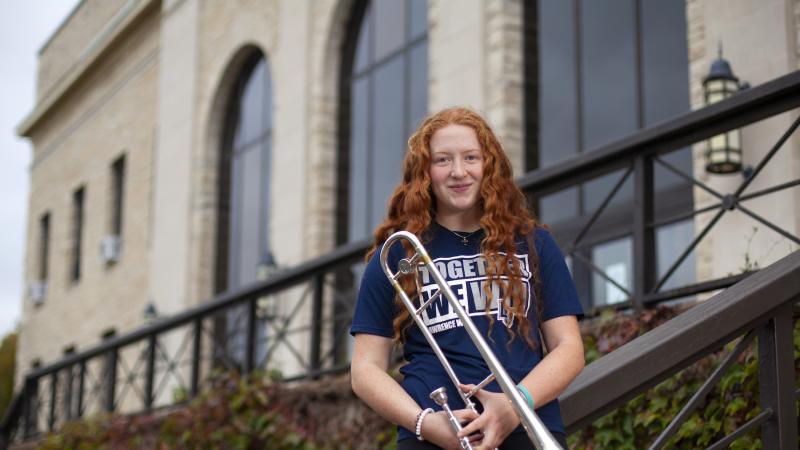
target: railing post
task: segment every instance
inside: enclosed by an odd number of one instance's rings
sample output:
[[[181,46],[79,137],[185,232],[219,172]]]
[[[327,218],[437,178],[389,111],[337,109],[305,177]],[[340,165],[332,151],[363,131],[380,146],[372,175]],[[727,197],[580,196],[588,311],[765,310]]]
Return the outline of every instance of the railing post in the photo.
[[[118,349],[115,347],[109,350],[106,371],[106,383],[105,410],[108,412],[113,412],[115,404],[116,376],[117,369]]]
[[[67,421],[72,419],[72,408],[74,393],[73,395],[74,371],[74,365],[70,365],[69,367],[65,369],[65,382],[64,407],[64,416]]]
[[[758,339],[759,361],[759,390],[762,410],[772,409],[773,414],[762,426],[762,437],[765,449],[793,450],[797,448],[798,419],[795,407],[795,374],[794,361],[792,301],[778,309],[774,317],[760,329]]]
[[[86,366],[86,360],[84,359],[80,361],[78,391],[77,398],[76,413],[76,417],[81,418],[83,415],[83,409],[84,407],[83,400],[85,384]]]
[[[53,431],[55,427],[56,415],[56,405],[58,377],[59,370],[54,370],[51,376],[51,383],[49,408],[48,421],[48,431]]]
[[[193,351],[191,379],[191,397],[193,398],[197,396],[199,389],[200,368],[202,352],[202,317],[198,317],[194,321]]]
[[[654,205],[654,189],[653,160],[651,156],[637,155],[634,161],[634,213],[633,236],[633,291],[632,306],[638,312],[642,310],[644,297],[653,288],[655,277],[655,243],[654,232],[652,228]]]
[[[38,433],[38,413],[39,407],[38,390],[38,378],[28,378],[25,382],[24,419],[23,438],[27,439],[32,437]]]
[[[321,273],[314,276],[313,281],[313,299],[312,312],[311,333],[310,364],[311,372],[318,372],[321,367],[321,359],[322,317],[324,286],[324,274]]]
[[[255,369],[256,335],[257,311],[257,298],[252,298],[247,300],[247,317],[246,340],[246,350],[243,374],[248,374]]]
[[[151,411],[154,400],[155,370],[155,365],[157,345],[157,336],[154,332],[148,338],[147,360],[144,398],[145,404],[145,411]]]

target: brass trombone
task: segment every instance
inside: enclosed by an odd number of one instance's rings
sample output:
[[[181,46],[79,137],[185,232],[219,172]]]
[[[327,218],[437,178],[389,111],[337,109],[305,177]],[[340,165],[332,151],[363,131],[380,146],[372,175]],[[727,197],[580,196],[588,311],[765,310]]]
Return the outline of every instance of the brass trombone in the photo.
[[[475,404],[470,399],[479,390],[495,379],[517,414],[532,443],[540,450],[562,450],[560,446],[528,404],[479,331],[460,304],[417,237],[407,231],[400,231],[391,235],[383,245],[380,255],[381,264],[386,275],[428,342],[453,383],[456,387],[461,383],[433,336],[419,315],[435,300],[443,295],[453,309],[490,370],[490,374],[472,390],[466,393],[457,388],[458,393],[467,407],[475,411]],[[418,291],[421,293],[419,278],[419,264],[424,265],[440,288],[426,301],[417,308],[402,288],[398,280],[405,275],[414,275]],[[398,271],[394,274],[388,264],[389,248],[399,240],[405,240],[410,243],[415,252],[411,257],[402,259],[398,263]],[[462,427],[447,404],[447,394],[443,386],[431,392],[430,397],[446,411],[453,430],[457,433]],[[460,439],[460,446],[465,450],[473,450],[467,437]]]

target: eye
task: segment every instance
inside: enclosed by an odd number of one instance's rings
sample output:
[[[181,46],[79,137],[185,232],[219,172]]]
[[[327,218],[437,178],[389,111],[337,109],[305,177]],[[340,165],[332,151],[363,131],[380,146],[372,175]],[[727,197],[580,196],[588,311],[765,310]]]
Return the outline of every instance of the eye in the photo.
[[[449,156],[443,155],[439,155],[441,156],[435,156],[433,160],[433,163],[440,166],[449,164],[450,160]]]
[[[469,161],[473,162],[481,160],[481,156],[480,155],[476,153],[477,154],[470,154],[465,157],[466,160]]]

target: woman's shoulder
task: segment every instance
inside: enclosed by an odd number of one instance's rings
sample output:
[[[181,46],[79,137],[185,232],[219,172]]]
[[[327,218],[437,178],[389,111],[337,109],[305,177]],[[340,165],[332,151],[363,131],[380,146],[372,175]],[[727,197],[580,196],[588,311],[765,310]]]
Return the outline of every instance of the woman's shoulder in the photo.
[[[533,241],[537,252],[540,258],[548,256],[555,256],[562,257],[562,252],[552,233],[548,227],[544,225],[536,225],[529,235],[529,236]]]

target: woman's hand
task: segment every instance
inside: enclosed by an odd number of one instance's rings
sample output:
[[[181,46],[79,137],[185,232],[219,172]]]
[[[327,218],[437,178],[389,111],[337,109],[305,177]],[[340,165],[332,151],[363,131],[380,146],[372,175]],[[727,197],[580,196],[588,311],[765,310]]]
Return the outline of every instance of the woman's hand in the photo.
[[[437,411],[439,412],[427,414],[423,421],[422,434],[423,439],[428,441],[446,450],[461,450],[461,446],[445,411]],[[453,414],[460,423],[464,423],[477,418],[478,414],[468,409],[454,410]],[[477,444],[474,440],[478,439],[478,435],[470,436],[473,445]]]
[[[483,413],[466,425],[458,435],[465,436],[477,433],[482,433],[482,439],[479,444],[474,446],[474,450],[492,450],[498,447],[519,424],[519,419],[510,402],[503,393],[494,393],[481,389],[474,395],[483,405]],[[471,384],[458,386],[466,393],[476,386]]]

